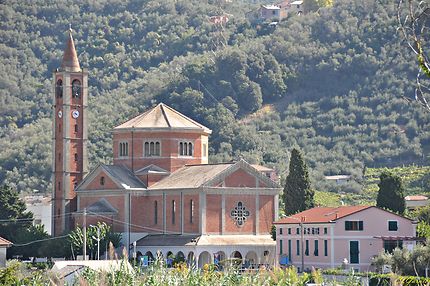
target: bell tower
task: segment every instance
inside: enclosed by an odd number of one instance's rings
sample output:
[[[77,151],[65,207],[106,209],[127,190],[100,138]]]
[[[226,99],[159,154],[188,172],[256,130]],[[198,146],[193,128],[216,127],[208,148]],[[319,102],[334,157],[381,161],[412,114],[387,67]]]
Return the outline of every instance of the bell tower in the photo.
[[[55,70],[53,76],[53,86],[52,90],[53,106],[53,159],[52,170],[53,174],[52,223],[52,231],[55,236],[61,235],[69,230],[73,227],[72,213],[77,209],[76,195],[74,190],[88,172],[87,159],[87,142],[88,138],[87,131],[87,115],[88,79],[88,72],[80,67],[72,35],[72,30],[69,28],[66,46],[64,52],[61,67]]]

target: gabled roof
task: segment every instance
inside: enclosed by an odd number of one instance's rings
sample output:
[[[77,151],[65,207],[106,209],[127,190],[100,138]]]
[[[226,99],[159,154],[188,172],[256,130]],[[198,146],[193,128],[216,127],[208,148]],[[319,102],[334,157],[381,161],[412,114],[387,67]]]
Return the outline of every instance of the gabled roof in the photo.
[[[237,162],[214,164],[187,165],[175,171],[169,176],[154,184],[150,189],[171,189],[194,188],[198,188],[204,186],[212,186],[237,170],[241,169],[256,177],[263,182],[268,188],[279,188],[278,184],[273,181],[262,174],[248,163],[242,159]]]
[[[106,199],[102,198],[101,199],[85,208],[87,209],[85,210],[90,214],[117,214],[118,212],[118,210],[113,207]],[[84,211],[79,211],[82,212]]]
[[[160,102],[158,105],[147,111],[114,128],[114,131],[123,130],[134,129],[167,130],[184,130],[193,131],[193,130],[208,134],[212,132],[210,129],[200,124],[170,107]]]
[[[77,187],[76,191],[78,192],[86,188],[95,178],[100,172],[104,172],[111,179],[113,180],[118,187],[118,189],[132,190],[135,189],[141,190],[142,189],[146,189],[146,185],[137,177],[135,176],[131,170],[124,166],[108,165],[100,164],[92,171],[91,171]]]
[[[220,164],[211,164],[191,165],[187,165],[179,169],[174,172],[169,176],[154,184],[150,189],[164,189],[197,188],[203,185],[211,179],[213,179],[215,176],[224,171],[233,165],[233,163],[224,163]]]
[[[373,207],[374,206],[342,206],[338,207],[316,207],[293,215],[288,217],[283,218],[273,223],[276,224],[296,224],[301,222],[306,223],[328,223],[336,220],[350,215],[363,210]]]
[[[8,247],[12,245],[13,243],[1,237],[0,238],[0,247]]]
[[[149,165],[136,171],[135,172],[136,175],[155,174],[162,175],[166,175],[170,174],[170,172],[156,165],[152,164]]]
[[[67,70],[75,72],[81,70],[75,47],[74,42],[72,35],[72,31],[73,30],[69,29],[68,34],[68,38],[66,44],[66,45],[63,56],[61,67],[62,70]]]
[[[131,170],[124,166],[108,165],[102,165],[103,169],[108,173],[113,180],[120,184],[123,188],[127,189],[140,188],[146,188],[146,185],[140,180],[135,176]]]

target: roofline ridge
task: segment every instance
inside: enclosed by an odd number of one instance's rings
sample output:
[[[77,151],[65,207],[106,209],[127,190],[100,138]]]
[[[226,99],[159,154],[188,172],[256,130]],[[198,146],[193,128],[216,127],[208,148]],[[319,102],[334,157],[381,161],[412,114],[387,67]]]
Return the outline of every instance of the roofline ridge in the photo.
[[[210,130],[209,128],[201,124],[187,116],[171,107],[161,102],[160,104],[161,104],[168,109],[173,112],[182,117],[183,117],[188,120],[200,127],[200,128]]]
[[[119,128],[121,126],[128,122],[135,120],[136,120],[140,117],[144,116],[148,114],[154,110],[156,106],[153,107],[148,110],[146,110],[146,111],[135,116],[130,119],[127,120],[118,125],[113,128],[114,130],[118,128],[119,130],[120,129],[129,129],[130,127],[123,128]],[[134,128],[134,124],[133,127],[131,128]]]
[[[160,103],[156,106],[160,106],[161,111],[163,116],[166,121],[167,125],[171,128],[172,126],[168,117],[167,114],[164,109],[164,104],[162,103]]]

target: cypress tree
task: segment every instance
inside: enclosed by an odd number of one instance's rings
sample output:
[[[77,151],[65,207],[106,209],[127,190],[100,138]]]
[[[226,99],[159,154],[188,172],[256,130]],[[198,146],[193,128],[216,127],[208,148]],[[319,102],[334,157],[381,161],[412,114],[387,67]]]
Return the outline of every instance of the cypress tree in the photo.
[[[377,199],[377,207],[384,208],[403,214],[405,210],[405,205],[403,187],[402,182],[400,177],[389,172],[383,172],[380,176],[380,183],[378,184],[379,188]]]
[[[285,214],[289,215],[314,207],[314,192],[311,188],[307,166],[304,160],[300,151],[295,148],[291,152],[291,156],[289,166],[289,173],[286,179],[285,188],[284,186],[283,196],[285,208]]]

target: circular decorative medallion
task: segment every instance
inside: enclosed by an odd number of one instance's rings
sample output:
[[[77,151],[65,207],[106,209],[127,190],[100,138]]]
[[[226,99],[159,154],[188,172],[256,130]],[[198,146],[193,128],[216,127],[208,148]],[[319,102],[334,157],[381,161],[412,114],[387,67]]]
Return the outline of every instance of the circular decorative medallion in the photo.
[[[237,202],[237,204],[231,212],[230,214],[233,220],[235,221],[236,225],[240,227],[244,225],[245,222],[250,215],[250,211],[246,209],[246,208],[242,202]]]
[[[58,117],[61,118],[62,118],[62,111],[60,111],[62,110],[58,111]]]
[[[74,110],[72,113],[72,117],[76,119],[77,118],[79,117],[79,111],[78,110]]]

